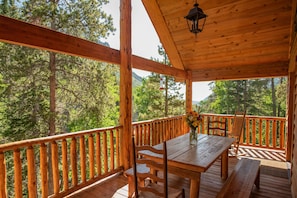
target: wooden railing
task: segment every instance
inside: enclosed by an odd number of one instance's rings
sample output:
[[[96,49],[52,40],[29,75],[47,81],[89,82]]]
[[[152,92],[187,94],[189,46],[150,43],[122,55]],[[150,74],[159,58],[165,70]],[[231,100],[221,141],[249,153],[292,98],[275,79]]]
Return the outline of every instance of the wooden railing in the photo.
[[[122,127],[118,126],[116,127],[105,128],[58,135],[42,138],[28,140],[0,145],[0,197],[49,197],[62,197],[115,173],[123,171],[120,162],[120,134]],[[256,147],[262,147],[272,149],[285,149],[286,143],[286,139],[285,118],[250,116],[247,115],[244,129],[241,144]],[[138,144],[147,144],[154,145],[177,136],[187,133],[189,129],[184,120],[184,116],[171,117],[132,123],[134,135]],[[207,133],[207,117],[214,119],[219,119],[226,118],[228,123],[227,129],[231,129],[233,116],[234,115],[203,114],[203,121],[200,126],[199,133]],[[53,194],[49,193],[48,184],[52,180]],[[52,170],[50,175],[48,170]]]
[[[37,197],[62,197],[75,191],[81,188],[89,185],[101,179],[120,171],[122,168],[120,164],[120,143],[119,134],[122,127],[112,127],[64,134],[47,137],[16,142],[0,145],[0,198],[11,197],[28,197],[32,198]],[[53,194],[49,193],[48,185],[51,178],[52,182]],[[48,171],[52,169],[51,174]]]
[[[284,150],[286,147],[286,139],[287,135],[286,130],[286,118],[282,117],[274,117],[254,116],[246,115],[245,125],[243,130],[241,139],[240,144],[248,146],[265,148],[272,149],[277,149]],[[203,122],[200,127],[201,127],[201,133],[207,133],[207,118],[211,116],[211,119],[220,119],[227,118],[227,130],[231,129],[233,121],[233,115],[211,114],[202,114],[203,118]]]
[[[254,116],[246,115],[245,123],[241,139],[240,144],[248,146],[258,147],[272,149],[279,149],[284,150],[286,147],[286,118],[282,117],[274,117]],[[133,125],[133,129],[137,144],[147,144],[154,145],[166,140],[170,139],[183,134],[187,133],[189,129],[186,124],[184,120],[185,116],[175,116],[177,117],[164,118],[160,119],[134,123]],[[199,127],[199,133],[207,134],[207,120],[209,116],[212,119],[218,120],[227,119],[227,130],[232,128],[233,118],[234,115],[218,114],[201,114],[203,118],[203,121]]]
[[[133,135],[135,135],[136,144],[139,145],[147,144],[151,145],[155,145],[160,143],[166,140],[168,140],[186,133],[188,129],[184,120],[184,116],[177,116],[175,117],[162,118],[158,119],[139,122],[137,122],[133,123]]]

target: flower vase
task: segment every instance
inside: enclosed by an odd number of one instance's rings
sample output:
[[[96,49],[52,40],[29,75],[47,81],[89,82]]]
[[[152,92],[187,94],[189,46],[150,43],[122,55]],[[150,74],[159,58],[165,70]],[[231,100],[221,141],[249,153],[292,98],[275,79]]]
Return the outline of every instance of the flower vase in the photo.
[[[196,128],[194,127],[190,127],[190,145],[197,145],[198,139],[198,135],[196,131]]]

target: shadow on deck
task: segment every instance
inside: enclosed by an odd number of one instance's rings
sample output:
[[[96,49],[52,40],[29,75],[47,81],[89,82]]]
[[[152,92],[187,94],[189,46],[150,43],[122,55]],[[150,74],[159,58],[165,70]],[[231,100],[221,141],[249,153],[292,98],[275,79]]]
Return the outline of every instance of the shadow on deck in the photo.
[[[259,197],[280,198],[291,198],[290,184],[290,180],[289,176],[290,172],[288,164],[285,161],[285,155],[284,151],[272,150],[241,146],[240,151],[240,157],[253,158],[261,160],[260,181],[260,189],[254,188],[250,197],[261,198]],[[99,197],[108,198],[112,197],[117,198],[126,198],[128,194],[128,190],[127,179],[121,174],[117,174],[104,181],[99,182],[93,185],[74,193],[67,197],[76,198]],[[199,197],[206,198],[211,198],[215,197],[222,187],[224,182],[220,177],[220,162],[218,159],[209,169],[209,170],[201,175],[200,193]],[[189,179],[185,179],[171,174],[169,174],[169,186],[176,188],[184,188],[186,193],[186,197],[189,197],[189,188],[190,184]],[[236,158],[229,158],[229,173],[230,175],[238,159]]]

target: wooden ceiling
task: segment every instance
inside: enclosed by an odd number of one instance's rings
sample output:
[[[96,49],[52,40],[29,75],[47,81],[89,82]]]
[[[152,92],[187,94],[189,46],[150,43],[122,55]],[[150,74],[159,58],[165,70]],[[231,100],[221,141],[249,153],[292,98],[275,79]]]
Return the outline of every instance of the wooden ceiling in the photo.
[[[286,76],[288,72],[290,44],[294,12],[292,10],[292,0],[198,0],[199,6],[208,15],[205,26],[203,31],[196,36],[188,30],[187,24],[184,18],[192,7],[196,0],[142,0],[142,1],[166,51],[173,67],[187,71],[192,71],[193,81],[199,81],[227,79],[259,78],[264,77]]]

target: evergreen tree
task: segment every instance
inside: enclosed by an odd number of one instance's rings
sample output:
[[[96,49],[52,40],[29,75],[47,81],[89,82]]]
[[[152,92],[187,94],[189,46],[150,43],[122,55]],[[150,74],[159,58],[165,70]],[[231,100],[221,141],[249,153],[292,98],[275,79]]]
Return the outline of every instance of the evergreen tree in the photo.
[[[276,115],[276,110],[278,111],[278,115],[285,115],[286,103],[285,105],[286,97],[286,88],[285,90],[286,83],[284,80],[274,79],[257,79],[255,80],[248,80],[226,81],[220,81],[212,82],[210,86],[213,92],[208,98],[207,100],[200,103],[202,112],[222,114],[233,114],[237,110],[246,110],[248,114],[255,115],[272,116]]]
[[[6,108],[3,112],[3,118],[0,123],[5,130],[0,131],[5,135],[14,141],[23,138],[29,138],[42,136],[55,133],[76,130],[112,125],[116,123],[115,117],[117,107],[115,106],[118,90],[112,77],[117,71],[114,66],[81,58],[68,56],[64,55],[5,44],[0,45],[1,57],[1,73],[3,77],[3,82],[7,85],[6,89],[1,96],[1,101],[6,104]],[[16,17],[34,24],[46,26],[54,30],[59,31],[86,39],[98,43],[100,38],[106,38],[109,34],[115,30],[112,25],[112,18],[104,13],[100,7],[104,4],[109,2],[105,0],[100,1],[94,0],[75,1],[55,0],[50,1],[36,0],[21,1],[18,13],[22,13],[22,15]],[[3,13],[13,13],[6,7],[14,8],[15,6],[4,1],[1,5],[1,9]],[[108,115],[112,119],[102,119]]]
[[[163,76],[159,74],[153,73],[145,79],[144,78],[142,85],[136,88],[134,92],[134,103],[135,103],[133,112],[137,112],[137,113],[138,120],[146,120],[150,119],[170,116],[175,115],[180,115],[184,113],[184,103],[183,94],[180,94],[182,84],[175,82],[173,77],[167,76]],[[170,63],[164,49],[160,46],[158,46],[158,53],[164,57],[162,61],[156,59],[154,60],[170,66]],[[164,79],[164,87],[160,88],[160,79]],[[136,120],[137,118],[133,118]]]

